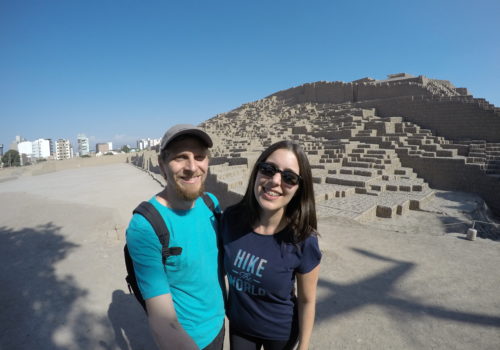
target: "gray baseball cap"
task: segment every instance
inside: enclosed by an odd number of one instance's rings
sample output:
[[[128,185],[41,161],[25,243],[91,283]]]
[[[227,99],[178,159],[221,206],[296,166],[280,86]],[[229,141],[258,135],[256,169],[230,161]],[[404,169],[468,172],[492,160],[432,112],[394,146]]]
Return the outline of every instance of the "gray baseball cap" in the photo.
[[[200,128],[190,124],[176,124],[167,130],[163,137],[161,141],[160,147],[160,151],[164,150],[168,145],[172,141],[176,138],[182,135],[191,135],[197,137],[203,141],[207,146],[209,148],[213,146],[212,140],[208,134]]]

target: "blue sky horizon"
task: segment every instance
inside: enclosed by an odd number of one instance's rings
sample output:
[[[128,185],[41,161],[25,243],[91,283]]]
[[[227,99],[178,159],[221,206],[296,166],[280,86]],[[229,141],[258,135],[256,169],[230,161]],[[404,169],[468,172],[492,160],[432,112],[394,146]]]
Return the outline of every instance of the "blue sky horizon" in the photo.
[[[78,133],[87,134],[93,148],[97,142],[112,142],[116,147],[127,143],[135,147],[135,140],[142,138],[159,138],[169,126],[181,122],[198,124],[219,114],[285,89],[316,81],[351,81],[366,77],[384,79],[389,74],[404,72],[449,81],[457,87],[466,87],[473,96],[500,106],[500,57],[500,2],[495,0],[376,1],[343,2],[312,0],[308,2],[287,0],[241,2],[216,0],[208,2],[187,0],[183,2],[154,1],[68,0],[8,0],[0,2],[0,140],[5,152],[18,134],[31,141],[40,138],[69,138],[74,145]]]

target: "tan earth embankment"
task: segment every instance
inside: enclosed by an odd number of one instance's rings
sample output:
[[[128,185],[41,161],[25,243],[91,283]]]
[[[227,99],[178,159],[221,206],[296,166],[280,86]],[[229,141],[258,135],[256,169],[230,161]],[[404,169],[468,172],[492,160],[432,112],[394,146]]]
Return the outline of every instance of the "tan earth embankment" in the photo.
[[[4,168],[0,168],[0,182],[16,179],[21,176],[35,176],[74,168],[98,166],[110,164],[125,163],[131,154],[120,153],[113,155],[105,155],[97,157],[75,157],[70,159],[60,160],[49,160],[40,162],[36,164],[20,167]]]

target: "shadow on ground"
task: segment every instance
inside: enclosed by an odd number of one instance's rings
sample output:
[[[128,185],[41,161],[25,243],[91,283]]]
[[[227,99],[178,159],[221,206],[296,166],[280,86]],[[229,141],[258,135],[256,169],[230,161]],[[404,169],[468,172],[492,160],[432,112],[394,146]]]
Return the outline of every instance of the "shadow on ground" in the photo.
[[[112,325],[114,333],[116,346],[121,350],[125,350],[130,349],[134,350],[145,349],[155,349],[156,347],[150,332],[145,312],[132,294],[125,293],[121,290],[115,290],[112,295],[112,302],[109,307],[108,312],[108,318]]]
[[[65,349],[69,341],[77,341],[82,348],[90,345],[87,341],[87,334],[91,328],[102,321],[85,312],[78,311],[74,304],[81,298],[87,296],[87,290],[78,287],[71,276],[57,277],[55,271],[55,264],[65,258],[77,245],[67,242],[60,233],[61,228],[50,223],[32,228],[25,228],[16,230],[5,227],[0,227],[0,278],[3,283],[0,289],[0,299],[2,303],[2,310],[0,314],[0,347],[7,349],[26,349],[30,348],[45,349]],[[66,330],[71,327],[70,335]]]
[[[321,322],[331,320],[341,315],[369,305],[375,305],[386,308],[390,311],[397,311],[413,316],[425,315],[434,318],[477,325],[495,327],[500,328],[500,317],[456,311],[441,307],[420,303],[395,296],[393,292],[397,290],[396,283],[414,268],[416,264],[385,257],[362,249],[350,248],[362,255],[378,260],[393,263],[394,266],[374,275],[368,277],[358,282],[347,285],[319,279],[318,287],[328,290],[327,296],[317,301],[317,320]]]
[[[68,242],[61,233],[61,228],[50,222],[33,228],[12,229],[7,227],[0,227],[0,280],[2,284],[0,291],[1,308],[0,317],[0,349],[16,350],[21,349],[57,350],[68,349],[104,349],[137,350],[154,348],[154,343],[148,329],[147,322],[143,311],[132,296],[119,290],[114,290],[108,312],[108,318],[87,312],[82,305],[92,286],[81,287],[71,276],[61,276],[56,273],[56,264],[64,260],[78,245]],[[110,330],[109,323],[113,325],[114,336]]]

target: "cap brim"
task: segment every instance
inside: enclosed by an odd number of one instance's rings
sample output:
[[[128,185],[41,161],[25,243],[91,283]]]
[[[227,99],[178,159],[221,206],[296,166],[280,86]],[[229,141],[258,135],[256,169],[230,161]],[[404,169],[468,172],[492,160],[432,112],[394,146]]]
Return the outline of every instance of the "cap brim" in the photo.
[[[179,132],[172,138],[172,140],[167,143],[166,146],[173,141],[178,137],[182,135],[192,135],[199,138],[210,148],[214,145],[209,135],[203,131],[199,129],[187,129]]]
[[[212,140],[208,134],[202,130],[193,126],[194,127],[190,127],[182,128],[176,131],[172,134],[167,136],[170,131],[168,131],[164,137],[164,139],[167,138],[166,142],[162,139],[161,150],[163,150],[172,142],[179,137],[185,135],[190,135],[198,138],[210,149],[213,145]]]

